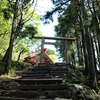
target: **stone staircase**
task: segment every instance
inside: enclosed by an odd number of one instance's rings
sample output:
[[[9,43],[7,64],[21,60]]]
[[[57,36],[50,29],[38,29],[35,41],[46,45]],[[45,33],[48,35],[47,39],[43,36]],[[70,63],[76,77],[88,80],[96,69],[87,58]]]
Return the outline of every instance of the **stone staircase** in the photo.
[[[39,64],[39,65],[27,70],[22,73],[22,77],[21,78],[10,80],[12,81],[8,84],[10,84],[8,88],[9,92],[5,94],[8,94],[5,96],[1,94],[0,99],[1,100],[56,100],[56,98],[64,98],[64,100],[68,100],[68,97],[70,100],[70,96],[68,90],[68,85],[66,84],[65,83],[63,78],[66,74],[68,70],[68,65],[64,63],[57,63],[55,64]]]
[[[33,68],[23,71],[20,78],[8,80],[9,81],[5,81],[4,86],[0,85],[1,86],[0,89],[1,90],[0,95],[0,100],[84,100],[77,94],[80,94],[80,85],[77,89],[73,84],[72,86],[66,83],[64,78],[68,72],[70,67],[74,67],[73,66],[65,63],[45,64],[40,63],[38,66],[34,66]],[[98,72],[98,80],[99,78],[100,72]]]

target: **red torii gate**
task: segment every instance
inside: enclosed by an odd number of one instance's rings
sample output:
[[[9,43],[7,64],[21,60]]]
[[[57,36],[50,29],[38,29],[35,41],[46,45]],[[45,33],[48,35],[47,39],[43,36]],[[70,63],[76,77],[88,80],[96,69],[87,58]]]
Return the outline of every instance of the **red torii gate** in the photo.
[[[41,48],[40,61],[41,64],[43,57],[42,53],[43,55],[43,52],[44,44],[55,45],[65,45],[65,52],[66,64],[68,60],[68,41],[75,41],[76,39],[75,38],[71,38],[59,37],[48,37],[42,36],[44,37],[40,36],[34,36],[33,38],[37,39],[41,39]],[[53,42],[48,42],[44,41],[47,39],[48,40],[57,40],[64,41],[64,44]]]

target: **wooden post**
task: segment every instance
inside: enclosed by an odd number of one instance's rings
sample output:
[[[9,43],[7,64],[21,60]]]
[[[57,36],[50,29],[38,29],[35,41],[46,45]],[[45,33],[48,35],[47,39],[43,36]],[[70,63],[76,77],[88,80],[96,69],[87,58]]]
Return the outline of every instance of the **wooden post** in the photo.
[[[40,63],[42,63],[43,57],[43,52],[45,39],[43,38],[42,37],[41,48],[40,59]]]

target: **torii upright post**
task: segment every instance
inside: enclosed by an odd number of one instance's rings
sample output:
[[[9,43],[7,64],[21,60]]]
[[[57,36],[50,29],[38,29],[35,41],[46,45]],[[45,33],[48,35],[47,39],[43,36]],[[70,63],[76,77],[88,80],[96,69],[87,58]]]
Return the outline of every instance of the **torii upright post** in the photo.
[[[41,48],[40,59],[40,63],[42,63],[43,57],[43,51],[45,39],[43,37],[42,39]]]

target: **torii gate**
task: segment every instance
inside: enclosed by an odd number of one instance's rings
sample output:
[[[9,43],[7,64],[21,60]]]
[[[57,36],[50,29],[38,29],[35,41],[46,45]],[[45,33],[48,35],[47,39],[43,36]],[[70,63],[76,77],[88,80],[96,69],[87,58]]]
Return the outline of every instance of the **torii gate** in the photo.
[[[41,39],[41,49],[40,60],[40,64],[42,61],[43,55],[42,57],[43,52],[44,44],[54,45],[58,45],[56,44],[61,45],[65,45],[65,52],[66,64],[68,60],[68,41],[75,41],[76,39],[75,38],[71,38],[59,37],[48,37],[42,36],[44,37],[40,36],[34,36],[33,38],[37,39]],[[48,42],[44,41],[47,39],[48,40],[57,40],[64,41],[64,44],[60,43],[52,42]]]

